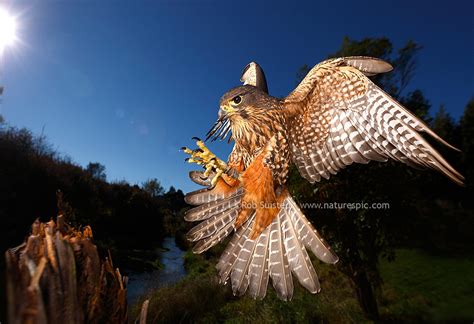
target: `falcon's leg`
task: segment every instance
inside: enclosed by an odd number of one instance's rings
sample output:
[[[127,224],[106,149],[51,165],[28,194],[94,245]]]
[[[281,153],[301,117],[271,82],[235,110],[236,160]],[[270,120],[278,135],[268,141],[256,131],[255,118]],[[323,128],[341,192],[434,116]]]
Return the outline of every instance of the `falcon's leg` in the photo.
[[[185,160],[189,163],[195,163],[204,167],[205,171],[203,174],[203,178],[206,179],[212,174],[212,178],[210,182],[210,188],[214,187],[220,178],[230,186],[235,186],[235,179],[229,176],[225,173],[228,169],[227,165],[224,161],[220,159],[214,154],[205,146],[204,142],[197,138],[192,139],[196,139],[196,143],[199,148],[194,150],[184,147],[181,149],[186,153],[192,156]]]
[[[250,235],[251,240],[257,238],[262,231],[269,225],[277,215],[280,209],[279,203],[281,199],[275,195],[273,177],[271,171],[263,162],[263,154],[257,157],[245,171],[242,175],[242,180],[244,188],[244,194],[241,205],[241,210],[234,224],[236,228],[240,227],[255,210],[256,214],[256,219]]]

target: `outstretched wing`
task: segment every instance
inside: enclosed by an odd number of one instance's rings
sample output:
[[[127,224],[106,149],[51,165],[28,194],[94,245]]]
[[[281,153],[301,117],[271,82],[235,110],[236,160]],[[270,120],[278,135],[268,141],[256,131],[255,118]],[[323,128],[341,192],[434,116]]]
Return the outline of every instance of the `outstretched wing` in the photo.
[[[464,179],[419,133],[425,132],[443,144],[455,149],[437,135],[424,123],[372,82],[367,76],[390,71],[391,67],[387,62],[367,57],[348,57],[328,60],[315,66],[292,93],[287,96],[283,101],[291,116],[289,126],[290,141],[292,152],[292,158],[302,176],[312,183],[323,178],[327,179],[344,167],[353,163],[367,163],[371,160],[386,161],[390,158],[415,167],[428,167],[439,171],[458,184],[462,184]]]
[[[255,62],[250,62],[244,69],[240,81],[245,85],[250,85],[254,86],[267,93],[268,93],[268,88],[264,72],[260,65]]]

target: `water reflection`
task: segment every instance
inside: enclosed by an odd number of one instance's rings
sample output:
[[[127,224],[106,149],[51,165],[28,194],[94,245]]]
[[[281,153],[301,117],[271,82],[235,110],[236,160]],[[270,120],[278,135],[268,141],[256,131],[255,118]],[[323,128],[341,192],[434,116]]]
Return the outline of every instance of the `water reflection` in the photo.
[[[130,305],[137,301],[138,298],[157,288],[176,283],[187,274],[184,268],[184,261],[183,257],[184,253],[180,248],[176,246],[175,240],[172,236],[164,239],[163,246],[163,250],[158,250],[157,254],[165,268],[157,270],[144,272],[128,272],[129,280],[127,295],[128,302]]]

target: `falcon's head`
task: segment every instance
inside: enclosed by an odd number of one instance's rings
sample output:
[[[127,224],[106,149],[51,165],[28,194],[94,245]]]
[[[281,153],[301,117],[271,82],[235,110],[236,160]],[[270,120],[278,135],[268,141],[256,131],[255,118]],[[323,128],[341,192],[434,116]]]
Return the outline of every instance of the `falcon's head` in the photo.
[[[220,101],[220,108],[218,114],[218,119],[211,130],[207,133],[207,138],[213,138],[213,140],[220,138],[225,139],[231,129],[235,132],[236,129],[250,129],[249,124],[254,122],[258,122],[259,117],[264,110],[278,107],[279,100],[268,95],[267,93],[256,87],[251,85],[244,85],[232,89],[223,95]]]
[[[241,76],[241,80],[245,85],[233,88],[223,95],[220,101],[220,107],[217,121],[207,135],[207,139],[212,138],[214,140],[218,138],[224,139],[232,128],[233,132],[241,130],[247,131],[252,127],[248,127],[251,123],[259,118],[260,112],[265,109],[276,107],[279,101],[275,98],[268,95],[268,89],[265,75],[262,68],[256,62],[250,62],[244,69]]]
[[[253,109],[263,108],[268,101],[269,95],[256,87],[249,85],[244,85],[232,89],[223,95],[220,101],[220,109],[218,114],[219,118],[228,118],[233,121],[239,118],[247,119],[249,114],[251,114]]]

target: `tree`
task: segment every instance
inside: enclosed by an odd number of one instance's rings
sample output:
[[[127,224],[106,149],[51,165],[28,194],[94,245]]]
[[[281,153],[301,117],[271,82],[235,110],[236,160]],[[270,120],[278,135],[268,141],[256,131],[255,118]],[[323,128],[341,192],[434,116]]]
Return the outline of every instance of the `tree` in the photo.
[[[86,172],[90,174],[90,176],[98,180],[106,181],[106,171],[105,173],[106,168],[105,166],[97,162],[91,162],[87,165],[86,170]]]
[[[429,111],[431,106],[430,102],[426,99],[421,91],[417,89],[409,93],[404,97],[400,98],[400,102],[406,107],[410,109],[413,113],[429,124],[432,121],[429,115]]]
[[[293,169],[290,176],[290,190],[299,200],[325,202],[329,201],[346,202],[387,202],[391,205],[389,210],[366,209],[356,210],[343,209],[331,210],[306,210],[308,217],[325,232],[324,236],[331,240],[341,260],[337,268],[351,279],[360,305],[367,317],[377,320],[379,316],[376,293],[381,284],[378,265],[381,255],[393,260],[395,246],[398,238],[394,234],[398,230],[402,232],[402,224],[400,215],[407,215],[410,206],[409,202],[417,196],[416,192],[405,190],[406,185],[411,181],[406,166],[401,166],[393,163],[379,164],[373,162],[368,165],[353,165],[328,181],[324,180],[312,187]],[[421,47],[411,40],[393,56],[393,44],[386,38],[367,38],[357,42],[345,36],[340,50],[329,57],[354,56],[370,56],[383,59],[396,65],[394,71],[372,77],[373,81],[390,94],[403,102],[415,113],[426,119],[430,105],[419,90],[412,92],[405,98],[400,96],[415,72],[415,55]],[[304,70],[309,71],[309,67],[303,66],[296,75],[301,79],[305,75]],[[391,179],[391,185],[387,187],[387,179]]]
[[[406,45],[398,50],[398,56],[394,62],[393,62],[397,73],[394,75],[397,77],[398,85],[399,85],[395,96],[398,98],[409,83],[413,76],[415,71],[416,65],[416,54],[423,48],[413,41],[409,40]]]
[[[461,148],[463,152],[463,163],[466,169],[466,174],[467,184],[469,191],[473,192],[474,164],[474,97],[472,97],[468,103],[460,120],[460,136]]]
[[[342,43],[340,49],[335,53],[328,56],[330,57],[353,56],[355,55],[376,57],[385,60],[390,61],[390,57],[393,50],[393,46],[389,39],[385,37],[379,38],[366,38],[362,40],[358,41],[352,40],[349,37],[345,36]]]
[[[151,179],[149,179],[142,184],[142,189],[153,197],[162,196],[165,192],[159,181],[155,178]]]
[[[440,136],[448,142],[452,144],[455,142],[454,136],[456,126],[454,121],[452,117],[447,113],[444,105],[441,105],[434,118],[431,124],[432,129]]]

